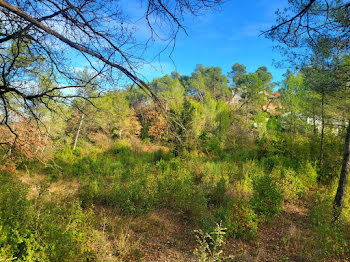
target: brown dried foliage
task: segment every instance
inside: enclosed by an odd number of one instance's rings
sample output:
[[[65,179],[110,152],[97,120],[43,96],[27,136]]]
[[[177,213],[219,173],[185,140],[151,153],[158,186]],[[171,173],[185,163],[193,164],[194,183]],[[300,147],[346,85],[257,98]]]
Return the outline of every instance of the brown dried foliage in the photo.
[[[14,171],[17,165],[25,159],[38,159],[42,161],[45,156],[45,151],[51,143],[47,136],[48,135],[43,134],[36,124],[29,120],[21,119],[16,122],[12,124],[13,134],[5,125],[0,125],[0,140],[2,144],[2,149],[7,153],[3,155],[4,160],[0,167],[1,170],[6,171]]]

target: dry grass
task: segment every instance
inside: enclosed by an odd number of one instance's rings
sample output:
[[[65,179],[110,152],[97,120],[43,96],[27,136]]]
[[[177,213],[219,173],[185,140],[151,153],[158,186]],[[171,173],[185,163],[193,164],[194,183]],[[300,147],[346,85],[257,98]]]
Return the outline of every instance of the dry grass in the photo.
[[[18,174],[19,179],[25,184],[29,185],[28,199],[32,199],[36,197],[45,192],[49,193],[49,195],[53,195],[59,199],[74,198],[76,195],[80,185],[77,180],[60,180],[56,182],[50,182],[47,180],[47,176],[41,174],[35,173],[30,173],[22,173]]]
[[[194,248],[194,238],[192,234],[192,228],[183,224],[182,220],[179,216],[168,210],[161,210],[148,213],[150,214],[134,217],[122,217],[117,214],[115,210],[98,207],[94,208],[100,222],[99,227],[99,234],[101,238],[103,247],[100,253],[100,257],[101,261],[194,261],[192,251]]]

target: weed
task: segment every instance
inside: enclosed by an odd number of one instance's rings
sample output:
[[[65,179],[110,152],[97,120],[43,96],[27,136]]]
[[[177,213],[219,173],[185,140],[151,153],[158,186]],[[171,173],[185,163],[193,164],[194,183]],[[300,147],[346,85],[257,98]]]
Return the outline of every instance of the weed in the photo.
[[[205,233],[201,230],[195,230],[198,247],[195,249],[194,254],[199,262],[216,262],[223,261],[228,259],[228,257],[224,257],[222,247],[225,243],[225,234],[226,228],[222,227],[221,224],[217,224],[215,230],[210,233]]]

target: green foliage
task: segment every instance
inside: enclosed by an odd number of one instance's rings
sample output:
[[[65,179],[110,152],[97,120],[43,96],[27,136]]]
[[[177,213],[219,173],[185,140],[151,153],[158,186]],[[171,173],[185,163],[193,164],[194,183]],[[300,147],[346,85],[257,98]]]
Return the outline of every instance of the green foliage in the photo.
[[[333,222],[333,201],[332,196],[326,194],[322,194],[318,193],[315,197],[315,204],[311,210],[309,214],[312,222],[312,228],[315,235],[313,242],[308,245],[308,248],[315,248],[315,257],[320,257],[328,258],[341,255],[345,253],[350,251],[350,248],[348,240],[345,235],[349,225],[342,221]]]
[[[58,152],[57,152],[55,156],[56,158],[60,163],[71,164],[73,163],[76,157],[75,156],[74,151],[73,151],[71,146],[70,145],[66,145]]]
[[[308,162],[302,166],[299,170],[298,173],[299,173],[299,177],[303,184],[304,185],[308,187],[316,187],[317,185],[317,181],[318,175],[315,169],[311,163],[309,162]]]
[[[240,179],[237,185],[240,192],[246,195],[252,195],[253,191],[253,178],[258,176],[262,176],[264,175],[264,171],[262,167],[258,162],[254,161],[248,161],[244,163],[243,163],[241,168],[240,169]]]
[[[169,109],[173,110],[175,112],[179,112],[182,110],[183,102],[183,98],[185,90],[178,79],[171,78],[171,77],[167,75],[161,78],[155,79],[151,82],[151,86],[156,94],[158,95],[160,99],[166,101],[168,108]]]
[[[188,97],[184,97],[183,102],[183,107],[181,112],[175,114],[176,118],[174,125],[175,125],[175,137],[171,139],[174,144],[174,151],[175,155],[182,153],[186,150],[191,150],[195,148],[196,144],[196,136],[193,125],[194,113],[195,108],[191,102]]]
[[[227,236],[234,238],[240,238],[250,240],[257,236],[258,224],[258,218],[251,206],[248,200],[242,197],[238,197],[217,210],[215,214],[217,221],[222,221],[223,225],[227,228]]]
[[[79,190],[79,195],[78,193],[79,198],[82,202],[82,206],[84,207],[88,207],[92,205],[97,199],[100,199],[101,190],[101,186],[99,182],[95,180],[91,181],[90,181],[86,184],[81,186]]]
[[[221,178],[216,184],[214,187],[212,187],[207,195],[208,203],[209,204],[216,206],[221,206],[221,205],[225,206],[228,200],[229,200],[227,196],[226,197],[227,187],[227,183],[225,179],[223,178]]]
[[[342,158],[342,154],[344,149],[344,142],[342,137],[332,134],[327,134],[324,139],[324,161],[322,170],[318,170],[319,175],[317,179],[325,184],[330,184],[336,180],[337,180],[340,172]]]
[[[160,206],[170,207],[170,208],[181,213],[185,219],[192,221],[200,225],[203,215],[204,217],[207,210],[207,200],[204,193],[203,189],[195,186],[193,182],[188,176],[182,178],[174,179],[167,177],[158,180],[157,200]]]
[[[222,69],[219,67],[207,67],[207,68],[202,65],[198,65],[196,69],[192,74],[188,87],[188,93],[192,95],[197,99],[202,102],[210,96],[211,97],[216,100],[220,99],[224,99],[228,96],[229,92],[228,84],[228,80],[226,76],[222,74]]]
[[[219,154],[222,152],[223,148],[222,144],[220,142],[219,138],[211,134],[204,134],[201,136],[202,142],[202,148],[205,152],[214,154],[215,155]]]
[[[121,138],[131,134],[134,135],[135,131],[132,126],[135,123],[131,123],[133,111],[129,106],[126,96],[125,92],[119,91],[110,91],[94,101],[97,110],[94,116],[94,122],[89,123],[89,128],[97,130],[101,130],[111,136],[115,136]]]
[[[292,169],[286,169],[281,166],[279,166],[274,168],[271,175],[277,182],[276,182],[279,188],[283,190],[284,195],[284,199],[290,201],[295,200],[300,198],[306,193],[308,189],[308,185],[303,183],[303,182],[296,172]]]
[[[270,137],[270,138],[275,139],[281,134],[281,124],[278,118],[278,116],[272,116],[274,115],[270,116],[267,122],[266,127],[268,133]]]
[[[0,258],[10,259],[16,257],[18,261],[87,261],[96,257],[92,249],[94,234],[91,225],[91,212],[84,212],[78,202],[72,202],[60,203],[43,201],[40,196],[33,200],[34,204],[26,198],[27,192],[25,187],[17,180],[6,174],[1,174],[0,192],[0,203],[1,207],[0,214]]]
[[[271,81],[273,76],[268,72],[266,67],[262,67],[258,68],[255,72],[249,73],[246,72],[246,67],[237,63],[232,66],[232,70],[229,75],[232,79],[234,91],[241,97],[242,106],[240,108],[241,113],[245,115],[245,121],[247,125],[251,114],[254,115],[258,114],[261,109],[266,103],[266,97],[273,92],[271,90],[274,85]]]
[[[152,196],[148,192],[147,182],[142,180],[126,185],[114,185],[109,191],[102,195],[100,201],[100,202],[109,206],[117,206],[123,214],[135,214],[147,212],[152,206]]]
[[[156,151],[153,154],[153,159],[155,163],[156,163],[162,160],[167,161],[169,161],[171,158],[173,156],[169,153],[163,151],[163,150],[160,149]]]
[[[257,125],[257,139],[263,139],[267,137],[267,114],[262,112],[259,112],[255,118],[255,122]]]
[[[282,211],[283,195],[283,191],[279,187],[275,181],[268,175],[258,176],[254,177],[253,182],[253,198],[251,199],[251,203],[254,211],[259,215],[262,215],[267,221],[273,216],[281,212]]]
[[[116,89],[101,94],[99,90],[103,74],[93,78],[87,69],[77,75],[75,93],[66,95],[71,98],[71,103],[56,105],[63,98],[57,76],[48,70],[45,59],[31,52],[30,43],[12,43],[1,51],[4,68],[9,64],[12,69],[3,79],[9,90],[25,72],[29,74],[31,90],[22,94],[4,90],[3,103],[9,111],[5,120],[17,130],[23,129],[22,122],[29,121],[25,116],[35,114],[35,122],[46,124],[51,133],[49,137],[32,131],[33,140],[24,141],[22,146],[38,152],[55,156],[43,162],[31,159],[35,155],[17,152],[15,146],[8,153],[1,149],[0,170],[10,170],[14,175],[0,173],[0,260],[37,261],[95,261],[97,256],[93,250],[96,233],[92,222],[93,210],[103,207],[112,210],[124,218],[137,215],[142,218],[148,211],[165,209],[179,216],[186,225],[202,227],[197,233],[198,248],[195,253],[199,261],[224,261],[222,249],[225,236],[249,240],[257,237],[259,221],[268,221],[281,212],[284,199],[288,206],[304,201],[320,187],[317,181],[330,188],[339,173],[343,153],[344,127],[348,121],[349,109],[348,70],[350,55],[333,55],[334,48],[328,36],[317,37],[309,65],[296,72],[287,71],[280,85],[281,89],[275,92],[271,73],[263,66],[249,73],[244,65],[235,62],[228,76],[218,67],[205,67],[199,64],[191,76],[183,76],[175,72],[147,83],[164,107],[164,116],[157,108],[158,104],[138,88]],[[341,257],[349,253],[348,225],[343,216],[340,221],[333,224],[332,197],[323,192],[317,194],[308,217],[312,223],[310,234],[314,237],[305,246],[313,252],[315,259]],[[47,174],[50,181],[61,179],[74,179],[79,186],[77,194],[63,202],[40,189],[39,196],[15,178],[15,168],[21,172]],[[343,8],[333,8],[329,15],[340,28],[348,25]],[[51,115],[49,108],[67,116],[67,121]],[[34,89],[45,95],[41,99],[30,94]],[[7,141],[10,137],[0,129],[0,139]],[[300,7],[297,1],[289,1],[296,10]],[[311,10],[317,11],[318,5],[312,5]],[[28,145],[36,139],[39,145]],[[21,103],[25,97],[31,103]],[[336,7],[341,1],[333,1]],[[167,147],[167,150],[152,150]],[[349,205],[346,199],[344,210]],[[152,145],[155,140],[160,144]]]

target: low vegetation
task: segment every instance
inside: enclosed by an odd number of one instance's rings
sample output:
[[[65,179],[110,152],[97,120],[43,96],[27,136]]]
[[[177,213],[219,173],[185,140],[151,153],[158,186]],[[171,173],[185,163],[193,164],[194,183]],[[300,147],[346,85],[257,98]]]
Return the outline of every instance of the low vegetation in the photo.
[[[222,261],[249,261],[253,256],[257,259],[267,259],[272,255],[276,260],[295,255],[310,261],[345,258],[349,256],[349,235],[346,229],[350,222],[347,209],[340,221],[332,224],[332,198],[335,188],[317,184],[317,173],[314,166],[302,156],[285,162],[282,151],[277,159],[276,155],[258,157],[260,147],[250,148],[249,157],[242,151],[231,151],[221,150],[211,154],[197,151],[187,152],[175,158],[171,152],[159,149],[151,152],[143,149],[148,145],[134,144],[125,139],[114,141],[110,148],[103,150],[91,145],[86,151],[79,147],[75,152],[66,146],[55,154],[54,158],[44,165],[34,160],[26,160],[19,165],[15,175],[3,172],[1,178],[1,257],[5,259],[16,258],[21,261],[119,260],[124,261],[173,259],[177,260]],[[172,227],[184,227],[186,239],[178,235],[181,231],[171,232]],[[164,251],[163,241],[169,240],[169,232],[174,243],[169,244],[168,251]],[[271,250],[271,243],[278,245],[283,251]],[[305,208],[305,215],[298,214],[298,208]],[[265,244],[263,234],[272,234]],[[162,249],[161,255],[154,251],[155,246]],[[279,147],[277,140],[269,149]],[[256,253],[255,248],[264,251]],[[283,150],[300,150],[288,148]],[[271,226],[278,227],[271,230]],[[176,257],[173,250],[177,250]]]

